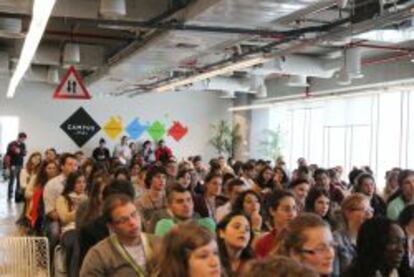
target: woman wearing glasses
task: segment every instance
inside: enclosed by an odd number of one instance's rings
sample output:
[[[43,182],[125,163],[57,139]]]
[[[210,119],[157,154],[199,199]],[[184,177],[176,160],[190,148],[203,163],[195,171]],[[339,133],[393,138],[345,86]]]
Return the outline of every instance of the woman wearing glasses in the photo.
[[[334,236],[335,240],[338,244],[336,251],[337,251],[337,256],[335,262],[335,273],[338,274],[343,272],[348,268],[352,261],[356,256],[356,241],[358,232],[361,226],[365,221],[373,216],[373,210],[370,204],[370,199],[366,196],[360,193],[354,193],[346,198],[343,202],[341,206],[342,215],[344,220],[343,225],[340,229],[334,232]]]
[[[321,276],[329,276],[333,271],[333,263],[335,255],[335,243],[329,226],[319,215],[308,213],[303,213],[291,221],[286,228],[282,236],[278,251],[279,254],[290,257],[299,262],[310,267]]]

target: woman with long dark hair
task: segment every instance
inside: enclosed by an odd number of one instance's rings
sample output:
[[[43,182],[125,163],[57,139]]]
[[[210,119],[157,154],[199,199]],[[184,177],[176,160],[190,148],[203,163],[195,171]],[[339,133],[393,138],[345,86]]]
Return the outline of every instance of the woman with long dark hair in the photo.
[[[65,250],[66,256],[66,268],[69,270],[71,267],[71,262],[74,246],[76,241],[75,220],[77,210],[80,204],[87,199],[85,192],[86,184],[86,180],[84,175],[79,171],[70,174],[67,179],[62,193],[56,201],[56,209],[61,225],[61,243]]]
[[[236,276],[242,272],[246,262],[254,258],[254,255],[251,247],[253,235],[251,224],[248,217],[244,213],[236,212],[232,212],[224,217],[217,225],[217,237],[220,256],[224,271],[226,272],[229,277]]]
[[[318,215],[327,222],[331,225],[331,228],[335,228],[336,223],[333,219],[331,212],[332,207],[330,197],[328,192],[324,188],[313,187],[309,192],[305,202],[305,207],[304,211],[307,212],[314,213]]]
[[[369,197],[371,206],[373,208],[374,212],[374,216],[385,216],[386,214],[386,204],[384,200],[377,194],[376,189],[376,185],[374,177],[372,175],[365,173],[363,173],[358,176],[356,180],[356,184],[354,188],[355,192],[363,193],[364,194],[368,197]]]
[[[275,190],[270,196],[267,202],[266,208],[270,218],[272,229],[257,240],[255,244],[255,252],[256,256],[260,257],[264,257],[269,255],[273,251],[277,248],[280,241],[280,235],[286,227],[289,222],[296,217],[298,212],[297,210],[296,201],[292,193],[288,191],[282,190]]]
[[[232,209],[233,212],[244,213],[248,216],[251,222],[254,233],[256,237],[261,234],[263,225],[261,205],[261,198],[259,194],[252,190],[248,190],[240,193],[235,200]]]
[[[55,160],[45,161],[41,166],[34,182],[33,191],[33,195],[28,205],[28,209],[26,215],[29,221],[31,230],[34,234],[39,235],[43,235],[45,216],[44,206],[43,199],[43,190],[47,182],[59,174],[59,168],[57,163]]]

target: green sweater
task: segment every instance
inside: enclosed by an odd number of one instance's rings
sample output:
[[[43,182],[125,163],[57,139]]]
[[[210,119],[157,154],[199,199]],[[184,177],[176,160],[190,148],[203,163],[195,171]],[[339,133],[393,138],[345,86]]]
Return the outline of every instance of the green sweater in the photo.
[[[401,196],[397,197],[397,198],[390,202],[387,208],[387,217],[392,220],[398,220],[398,218],[401,212],[405,207],[406,206]]]

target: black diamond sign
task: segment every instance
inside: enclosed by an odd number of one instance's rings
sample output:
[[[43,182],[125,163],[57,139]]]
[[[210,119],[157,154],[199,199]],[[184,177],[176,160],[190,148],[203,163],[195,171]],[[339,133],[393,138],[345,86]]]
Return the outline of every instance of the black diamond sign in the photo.
[[[101,128],[85,110],[81,107],[64,122],[60,127],[80,148],[95,135]]]

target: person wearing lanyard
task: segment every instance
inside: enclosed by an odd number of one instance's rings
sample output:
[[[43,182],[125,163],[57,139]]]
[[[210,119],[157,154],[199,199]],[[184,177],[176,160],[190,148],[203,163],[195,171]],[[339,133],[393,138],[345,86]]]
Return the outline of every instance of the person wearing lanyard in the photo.
[[[138,212],[130,197],[123,194],[117,194],[109,197],[104,203],[103,214],[111,233],[109,237],[103,240],[89,250],[82,264],[80,276],[84,277],[99,276],[136,276],[140,277],[147,276],[150,269],[150,262],[152,258],[154,246],[157,242],[155,236],[141,232],[141,220]]]

